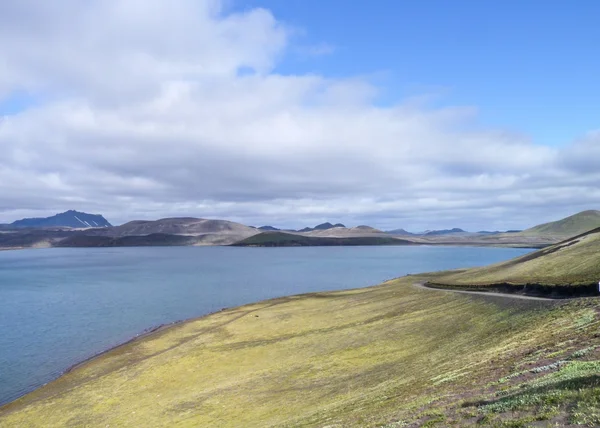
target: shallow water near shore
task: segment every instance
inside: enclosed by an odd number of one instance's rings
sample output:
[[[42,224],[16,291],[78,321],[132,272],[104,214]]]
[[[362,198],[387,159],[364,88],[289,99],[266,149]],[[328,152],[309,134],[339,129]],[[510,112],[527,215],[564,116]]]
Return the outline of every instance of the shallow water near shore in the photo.
[[[221,309],[275,297],[309,292],[364,287],[406,274],[490,264],[523,254],[532,250],[507,248],[409,246],[405,247],[328,247],[282,248],[184,247],[116,248],[112,249],[60,249],[5,251],[0,253],[0,404],[8,402],[55,378],[72,365],[158,325],[207,314]]]

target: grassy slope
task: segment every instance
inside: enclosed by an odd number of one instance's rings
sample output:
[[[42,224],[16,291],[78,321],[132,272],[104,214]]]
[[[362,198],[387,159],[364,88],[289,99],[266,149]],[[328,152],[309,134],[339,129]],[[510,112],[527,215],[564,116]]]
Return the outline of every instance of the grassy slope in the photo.
[[[490,266],[459,271],[437,278],[435,282],[450,285],[467,285],[472,286],[508,283],[517,285],[531,283],[547,285],[563,285],[580,286],[590,284],[596,284],[600,279],[600,229],[596,229],[585,234],[567,240],[560,243],[506,262],[500,263]]]
[[[341,246],[364,245],[402,245],[413,244],[412,242],[390,237],[353,237],[341,238],[323,237],[307,236],[292,234],[281,232],[264,232],[257,235],[252,236],[234,244],[236,246],[252,246],[271,247],[294,246]]]
[[[431,276],[412,276],[367,289],[313,294],[277,299],[228,310],[176,326],[114,350],[82,366],[50,384],[0,410],[0,426],[339,426],[414,426],[488,424],[510,420],[513,427],[532,419],[547,420],[564,427],[568,422],[600,423],[600,355],[597,349],[600,300],[588,299],[569,303],[508,300],[497,297],[476,297],[418,289],[411,284]],[[569,359],[558,368],[553,363]]]
[[[596,228],[600,227],[600,211],[594,210],[589,210],[581,212],[558,221],[542,224],[519,233],[520,235],[535,236],[561,236],[566,238],[581,234]]]

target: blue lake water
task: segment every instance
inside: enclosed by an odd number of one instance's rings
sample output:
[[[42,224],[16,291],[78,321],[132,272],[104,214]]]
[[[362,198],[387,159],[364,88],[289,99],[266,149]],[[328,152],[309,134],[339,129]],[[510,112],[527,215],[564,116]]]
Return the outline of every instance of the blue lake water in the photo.
[[[507,248],[400,246],[392,247],[236,248],[232,247],[168,247],[97,249],[61,249],[0,251],[0,404],[5,403],[55,378],[71,365],[124,341],[153,326],[207,314],[221,309],[274,297],[315,291],[344,289],[374,285],[388,279],[413,273],[490,264],[523,254],[531,250]]]

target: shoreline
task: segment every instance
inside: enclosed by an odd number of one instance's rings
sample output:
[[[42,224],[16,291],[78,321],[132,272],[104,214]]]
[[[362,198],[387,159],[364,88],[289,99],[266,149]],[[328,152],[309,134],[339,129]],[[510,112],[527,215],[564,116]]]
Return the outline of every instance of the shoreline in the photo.
[[[50,380],[42,384],[35,386],[30,390],[6,402],[0,404],[0,411],[16,402],[24,397],[57,380],[79,368],[98,359],[107,354],[120,348],[150,337],[154,335],[168,330],[171,328],[190,322],[194,322],[206,317],[222,312],[231,308],[222,308],[220,310],[197,316],[186,319],[178,320],[169,323],[165,323],[144,329],[139,333],[124,341],[111,346],[79,361],[70,365]],[[266,299],[268,300],[253,302],[235,308],[240,308],[247,305],[265,302],[274,299]],[[273,298],[276,299],[289,296]]]
[[[56,373],[46,382],[36,385],[32,385],[30,389],[23,393],[0,404],[0,411],[23,398],[24,397],[74,371],[118,349],[134,343],[165,331],[169,329],[180,325],[197,321],[232,308],[223,308],[215,311],[187,318],[148,327],[142,330],[138,333],[123,341],[110,346],[71,364],[61,371]],[[451,291],[453,287],[444,286],[440,284],[435,283],[436,272],[425,272],[416,274],[410,274],[389,279],[377,284],[373,284],[369,286],[360,286],[355,289],[364,289],[383,285],[390,281],[408,277],[420,277],[426,280],[424,285],[434,289],[438,284],[439,288]],[[250,302],[237,306],[236,309],[242,308],[248,305],[264,303],[278,299],[318,294],[329,291],[328,290],[313,292],[292,295],[280,296],[258,301]],[[472,245],[466,244],[460,245],[444,243],[435,244],[427,243],[419,243],[418,246],[457,246],[492,247],[501,248],[507,246],[485,245]],[[488,292],[491,297],[498,292],[506,292],[506,290],[497,290],[492,287],[485,290],[479,288],[475,291],[481,291]],[[521,292],[510,290],[516,294],[529,294]],[[465,287],[467,290],[474,291],[476,290]],[[356,288],[350,288],[343,291],[352,290]],[[0,248],[0,250],[6,250],[6,248]],[[13,248],[16,249],[25,249],[23,248]],[[33,247],[30,249],[37,249]]]
[[[416,274],[409,274],[388,279],[376,284],[362,287],[339,290],[329,290],[281,296],[271,298],[243,304],[232,308],[226,307],[209,313],[158,325],[146,328],[139,333],[124,341],[111,346],[79,361],[70,365],[64,370],[47,382],[36,386],[19,396],[4,403],[0,403],[0,411],[13,404],[27,395],[31,394],[49,384],[55,382],[64,376],[120,348],[133,344],[138,341],[146,339],[175,327],[188,323],[191,323],[227,310],[237,310],[247,306],[261,304],[281,299],[285,299],[331,292],[341,292],[366,289],[382,286],[389,282],[406,278],[414,278],[423,277],[424,280],[419,282],[423,287],[435,291],[461,291],[461,289],[444,286],[435,286],[435,283],[425,280],[427,278],[435,277],[435,272],[424,272]],[[471,288],[464,288],[462,292],[474,291],[478,294],[491,297],[500,295],[498,291],[493,289],[483,290],[474,290]],[[550,297],[543,300],[554,301],[563,301],[570,299]],[[513,292],[514,296],[506,295],[507,298],[517,298],[523,294]]]
[[[78,362],[73,364],[63,371],[60,374],[57,378],[69,373],[82,366],[116,349],[127,345],[156,333],[166,330],[170,327],[193,320],[194,319],[188,320],[180,320],[148,328],[125,341],[109,347],[106,349],[90,356]],[[213,313],[205,315],[207,316]]]
[[[344,292],[354,290],[360,290],[378,287],[392,281],[410,277],[427,276],[428,272],[390,278],[379,283],[362,287],[352,288],[341,290],[328,290],[280,296],[246,303],[235,307],[226,307],[209,313],[158,325],[146,328],[134,336],[120,343],[111,346],[103,350],[72,364],[50,380],[34,387],[30,390],[9,401],[0,404],[0,413],[9,407],[16,404],[20,400],[29,395],[34,393],[44,387],[58,381],[66,375],[95,361],[110,353],[119,349],[167,331],[175,327],[189,323],[195,322],[207,317],[229,310],[238,310],[247,306],[262,304],[277,300],[318,294],[332,292]],[[10,409],[6,411],[10,414]]]
[[[210,314],[153,327],[134,336],[130,340],[71,366],[62,377],[0,409],[0,426],[171,426],[182,422],[194,426],[330,425],[333,420],[341,426],[364,426],[363,414],[373,414],[379,421],[409,420],[422,425],[421,401],[440,390],[452,397],[473,387],[468,378],[473,377],[482,380],[468,398],[477,403],[489,392],[486,385],[512,373],[514,347],[506,358],[498,360],[497,346],[518,343],[518,357],[527,357],[547,341],[554,343],[557,339],[545,321],[578,319],[591,305],[567,307],[568,313],[563,313],[559,302],[516,301],[492,296],[453,297],[446,293],[414,290],[414,282],[434,279],[435,273],[422,273],[389,280],[354,292],[306,293],[299,298],[281,297],[214,311]],[[423,343],[422,336],[434,335],[427,348],[414,353],[400,352]],[[435,383],[438,379],[445,379],[465,367],[478,371],[469,376],[452,377],[451,381]],[[453,365],[431,372],[431,353],[436,361],[448,361]],[[590,347],[592,342],[582,341],[566,354]],[[324,402],[321,394],[306,394],[308,388],[316,388],[328,394]],[[348,377],[358,382],[350,391],[353,395],[346,397]],[[537,339],[535,343],[519,341],[521,332]],[[217,400],[218,406],[204,408],[202,399]],[[397,412],[407,400],[411,406],[402,415]],[[537,365],[543,367],[553,362],[542,358]],[[356,400],[364,400],[366,407],[356,407]],[[513,315],[527,321],[514,324]],[[389,390],[399,393],[389,402]],[[560,338],[572,338],[569,329]],[[330,407],[342,398],[343,406]],[[323,377],[335,383],[323,384]],[[389,378],[396,382],[390,390]],[[472,329],[460,327],[470,323]],[[373,391],[373,376],[377,386]],[[485,361],[481,363],[482,348]]]
[[[208,313],[155,326],[146,328],[139,333],[129,339],[114,345],[72,364],[50,380],[34,387],[30,390],[9,401],[0,404],[0,413],[7,407],[12,405],[24,397],[35,392],[41,388],[54,382],[77,369],[125,346],[130,345],[140,340],[146,339],[154,335],[167,331],[172,328],[188,323],[191,323],[216,314],[229,310],[237,310],[247,306],[261,304],[282,299],[287,299],[295,297],[308,296],[322,293],[339,292],[367,289],[381,286],[391,281],[398,280],[405,277],[414,276],[427,275],[427,273],[414,274],[396,277],[384,280],[379,283],[355,288],[351,288],[340,290],[327,290],[312,292],[280,296],[246,303],[235,307],[224,307],[219,310]]]

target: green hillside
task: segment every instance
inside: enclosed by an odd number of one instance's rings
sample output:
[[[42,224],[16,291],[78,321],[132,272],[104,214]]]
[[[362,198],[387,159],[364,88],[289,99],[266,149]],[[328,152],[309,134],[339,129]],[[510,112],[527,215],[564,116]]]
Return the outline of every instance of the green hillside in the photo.
[[[566,238],[581,234],[596,228],[600,227],[600,211],[596,210],[587,210],[560,220],[539,225],[526,230],[519,234],[530,236],[560,236]]]
[[[435,283],[447,285],[474,286],[486,286],[502,284],[507,286],[542,285],[549,287],[578,288],[588,287],[592,293],[600,280],[600,227],[593,230],[545,248],[508,261],[485,267],[458,271],[436,278]]]
[[[306,236],[280,232],[265,232],[252,236],[234,244],[234,246],[259,247],[287,247],[310,246],[363,246],[372,245],[411,245],[415,243],[409,241],[390,237],[381,237],[373,236],[340,238],[334,237],[320,237]]]
[[[337,427],[504,426],[508,427],[600,425],[600,354],[597,334],[600,324],[599,299],[588,299],[576,302],[515,300],[490,296],[474,296],[416,288],[412,283],[432,278],[428,275],[407,277],[370,288],[281,298],[231,309],[171,327],[118,348],[80,366],[59,379],[0,409],[0,427],[103,427],[132,426],[157,427]]]

